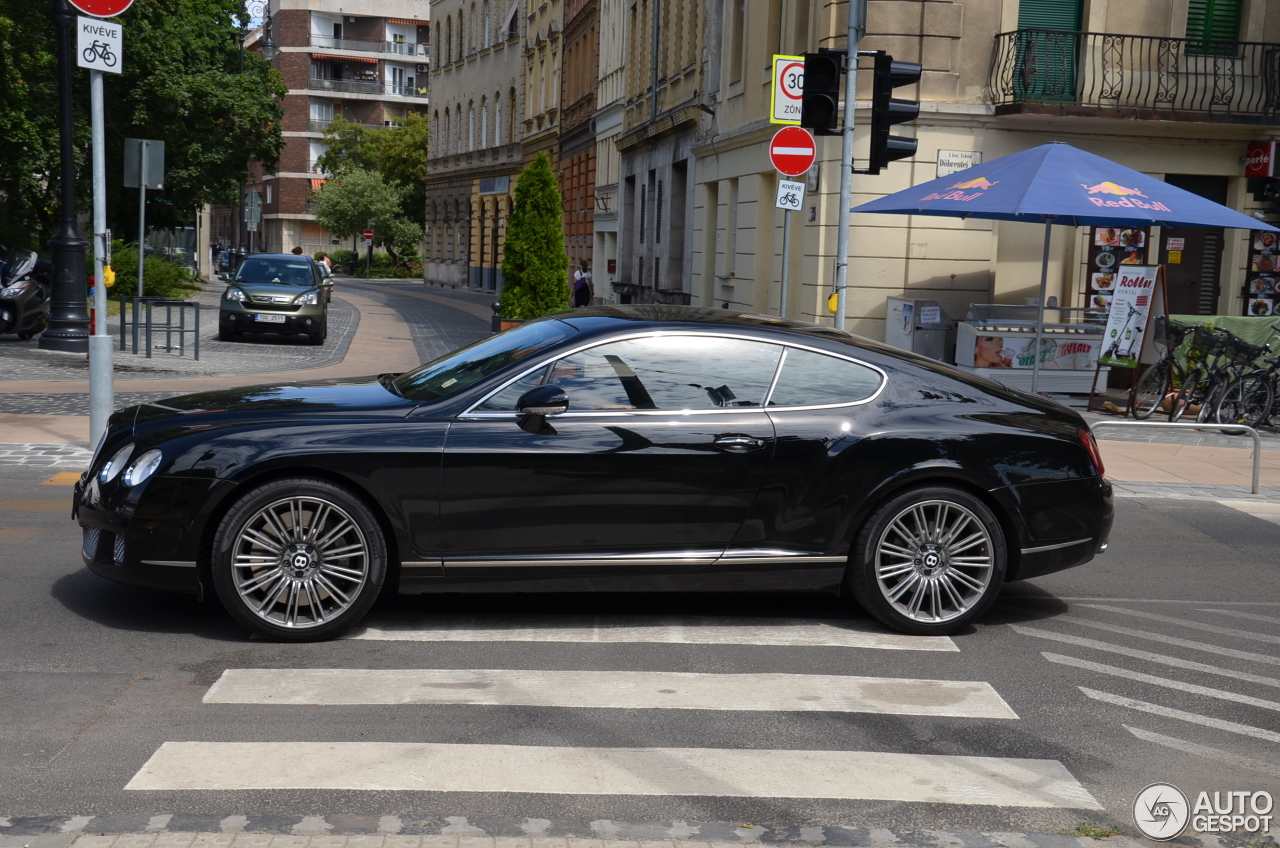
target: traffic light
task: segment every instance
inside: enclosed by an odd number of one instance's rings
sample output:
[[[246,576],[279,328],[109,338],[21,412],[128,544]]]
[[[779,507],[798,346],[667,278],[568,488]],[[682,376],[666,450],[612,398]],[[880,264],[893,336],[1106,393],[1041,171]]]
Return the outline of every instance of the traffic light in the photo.
[[[917,139],[890,135],[890,129],[895,124],[912,121],[918,118],[920,107],[917,101],[894,98],[892,94],[894,88],[917,83],[920,79],[922,71],[921,64],[894,61],[892,56],[880,52],[875,55],[871,127],[870,172],[875,173],[893,161],[913,156],[917,148]]]
[[[802,97],[800,126],[814,130],[814,135],[838,135],[842,117],[839,110],[841,79],[846,51],[823,49],[816,53],[804,53],[805,74]]]

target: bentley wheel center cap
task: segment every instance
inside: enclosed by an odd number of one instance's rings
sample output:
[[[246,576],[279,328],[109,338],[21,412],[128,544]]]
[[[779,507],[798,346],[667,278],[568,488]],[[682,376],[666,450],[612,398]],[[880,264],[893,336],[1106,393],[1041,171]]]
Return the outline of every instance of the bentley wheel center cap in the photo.
[[[292,571],[295,577],[303,577],[311,569],[316,567],[318,563],[313,550],[307,545],[296,545],[291,547],[286,556],[287,565]]]

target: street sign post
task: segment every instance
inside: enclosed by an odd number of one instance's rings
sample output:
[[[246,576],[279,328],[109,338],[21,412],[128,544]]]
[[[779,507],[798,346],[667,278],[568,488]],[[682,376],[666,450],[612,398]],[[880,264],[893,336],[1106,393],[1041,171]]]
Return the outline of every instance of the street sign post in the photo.
[[[802,127],[790,126],[779,130],[774,136],[769,147],[770,161],[777,170],[787,177],[799,177],[809,171],[816,159],[816,143],[812,135]],[[787,310],[792,212],[802,207],[805,188],[805,182],[779,180],[775,206],[784,209],[784,231],[779,316],[786,317]],[[798,86],[803,90],[803,76]]]
[[[95,71],[114,73],[122,73],[122,26],[95,18],[77,17],[77,61],[79,67]]]
[[[771,162],[776,169],[786,176],[795,177],[802,175],[810,169],[816,160],[816,143],[812,135],[805,129],[798,127],[785,127],[775,134],[769,146],[769,154]]]
[[[145,247],[145,208],[146,190],[150,188],[163,189],[164,151],[164,142],[159,140],[133,139],[126,138],[124,162],[124,186],[139,188],[138,288],[136,296],[143,297],[143,286]],[[137,329],[136,324],[134,330],[136,335]]]
[[[804,83],[804,56],[773,55],[773,78],[771,90],[771,105],[770,122],[796,125],[800,123]]]

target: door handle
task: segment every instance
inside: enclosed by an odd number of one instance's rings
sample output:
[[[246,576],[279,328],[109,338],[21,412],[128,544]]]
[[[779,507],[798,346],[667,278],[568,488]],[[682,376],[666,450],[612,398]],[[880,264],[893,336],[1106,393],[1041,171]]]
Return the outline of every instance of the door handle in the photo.
[[[765,444],[765,439],[742,435],[729,435],[717,437],[714,441],[714,445],[721,450],[732,453],[745,453],[763,448]]]

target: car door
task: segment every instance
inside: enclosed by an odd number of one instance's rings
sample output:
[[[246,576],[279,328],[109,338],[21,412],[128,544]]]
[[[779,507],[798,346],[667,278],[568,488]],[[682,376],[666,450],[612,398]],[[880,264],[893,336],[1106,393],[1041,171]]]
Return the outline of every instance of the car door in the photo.
[[[740,527],[764,481],[774,450],[774,429],[762,405],[780,358],[781,347],[753,340],[710,335],[652,334],[588,346],[527,373],[451,423],[443,459],[441,524],[446,575],[483,572],[493,577],[538,567],[574,574],[624,569],[675,572],[703,567],[718,557]],[[546,419],[542,428],[519,426],[515,408],[520,395],[534,386],[558,384],[568,395],[569,411]]]
[[[879,475],[889,458],[882,453],[884,441],[874,442],[868,439],[882,426],[882,419],[873,416],[873,402],[882,390],[886,377],[878,368],[845,357],[788,345],[766,408],[776,430],[777,445],[768,480],[744,524],[726,551],[725,560],[758,557],[757,550],[771,551],[778,566],[822,566],[825,560],[842,567],[847,550],[848,528],[844,526],[864,490]]]

